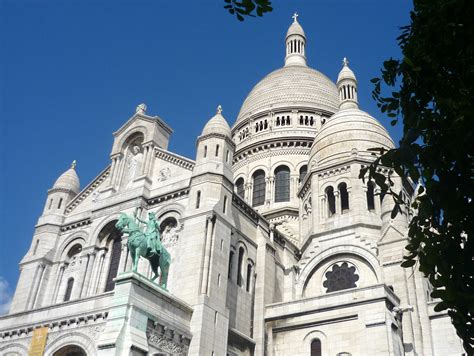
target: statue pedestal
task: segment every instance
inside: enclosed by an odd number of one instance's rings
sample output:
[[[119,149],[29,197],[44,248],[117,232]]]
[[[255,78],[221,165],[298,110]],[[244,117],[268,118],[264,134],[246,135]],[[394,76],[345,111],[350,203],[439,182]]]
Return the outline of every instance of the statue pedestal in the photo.
[[[118,276],[115,280],[115,289],[105,328],[98,341],[98,356],[141,355],[160,353],[170,355],[187,355],[189,344],[191,339],[190,324],[193,309],[189,306],[140,274],[133,272],[126,272]]]

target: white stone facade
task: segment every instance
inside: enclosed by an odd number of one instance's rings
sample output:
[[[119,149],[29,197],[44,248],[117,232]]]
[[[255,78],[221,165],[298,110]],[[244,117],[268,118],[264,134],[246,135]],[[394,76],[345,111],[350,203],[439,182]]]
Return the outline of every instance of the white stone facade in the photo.
[[[427,281],[416,269],[401,269],[409,217],[406,211],[391,220],[392,199],[381,197],[377,187],[359,179],[359,170],[374,159],[368,148],[394,146],[384,126],[357,107],[357,81],[346,60],[336,83],[306,64],[306,36],[295,16],[286,36],[284,67],[267,75],[249,94],[232,129],[224,118],[220,106],[199,137],[195,161],[167,151],[172,130],[159,116],[148,116],[144,103],[138,106],[135,114],[115,132],[110,165],[81,190],[74,163],[49,190],[43,214],[39,217],[30,247],[20,264],[20,276],[9,315],[0,317],[0,355],[27,355],[34,328],[48,327],[45,355],[309,355],[461,355],[463,351],[447,314],[434,312]],[[172,257],[167,293],[159,290],[142,277],[132,275],[126,240],[114,227],[120,211],[130,215],[137,211],[143,219],[151,211],[161,221],[162,241]],[[410,184],[399,179],[395,182],[408,201],[413,193]],[[152,276],[145,259],[138,265],[141,276]]]

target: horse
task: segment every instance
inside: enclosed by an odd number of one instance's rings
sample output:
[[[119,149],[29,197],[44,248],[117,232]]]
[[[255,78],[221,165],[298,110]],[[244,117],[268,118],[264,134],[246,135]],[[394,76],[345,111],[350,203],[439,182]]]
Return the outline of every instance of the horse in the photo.
[[[169,269],[171,260],[170,255],[164,246],[161,245],[161,241],[158,239],[157,243],[160,245],[159,254],[150,254],[147,243],[147,236],[142,232],[141,232],[139,227],[135,220],[124,213],[121,213],[119,219],[115,225],[116,228],[129,235],[127,244],[133,263],[132,271],[137,272],[138,263],[140,256],[146,258],[149,262],[154,275],[151,279],[153,282],[158,276],[158,267],[160,268],[161,276],[159,286],[166,290]]]

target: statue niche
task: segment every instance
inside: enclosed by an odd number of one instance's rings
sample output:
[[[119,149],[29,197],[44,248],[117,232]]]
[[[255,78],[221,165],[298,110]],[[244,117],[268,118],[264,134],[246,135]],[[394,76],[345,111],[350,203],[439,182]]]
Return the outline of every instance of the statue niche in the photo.
[[[126,153],[124,175],[123,182],[123,186],[127,187],[131,187],[133,183],[134,179],[135,179],[140,175],[141,169],[143,162],[143,154],[138,143],[132,143],[128,148]]]

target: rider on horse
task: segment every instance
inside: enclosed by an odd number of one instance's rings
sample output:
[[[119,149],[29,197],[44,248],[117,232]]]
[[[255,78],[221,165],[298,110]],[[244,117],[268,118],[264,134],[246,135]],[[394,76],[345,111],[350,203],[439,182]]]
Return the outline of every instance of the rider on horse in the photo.
[[[159,222],[156,218],[155,214],[153,212],[149,212],[148,215],[149,218],[148,221],[141,220],[137,215],[135,210],[135,218],[140,222],[146,224],[146,229],[145,234],[147,238],[147,246],[150,252],[151,256],[161,254],[161,244],[159,243],[160,237],[160,227]]]

